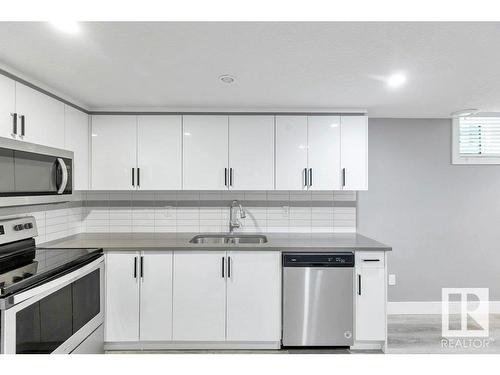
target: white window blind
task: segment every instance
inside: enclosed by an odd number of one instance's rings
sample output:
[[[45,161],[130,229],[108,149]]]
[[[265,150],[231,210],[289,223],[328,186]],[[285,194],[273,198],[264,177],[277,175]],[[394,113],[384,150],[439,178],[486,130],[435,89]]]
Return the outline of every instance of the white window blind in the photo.
[[[500,157],[500,117],[463,117],[459,119],[459,135],[458,139],[459,143],[459,151],[460,155],[474,157]]]

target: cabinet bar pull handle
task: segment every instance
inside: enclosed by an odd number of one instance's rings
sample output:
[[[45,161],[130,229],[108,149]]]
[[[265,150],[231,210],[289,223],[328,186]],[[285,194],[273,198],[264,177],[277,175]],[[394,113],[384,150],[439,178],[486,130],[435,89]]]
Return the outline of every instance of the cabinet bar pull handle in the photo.
[[[225,276],[225,272],[224,274],[225,268],[225,257],[222,257],[222,278],[226,277]]]
[[[304,168],[303,172],[304,178],[304,186],[307,187],[308,185],[308,179],[307,172],[307,168]]]
[[[137,186],[140,187],[140,168],[137,168]]]
[[[232,258],[228,257],[228,278],[232,277],[231,276],[231,259]]]
[[[228,177],[227,172],[227,168],[223,169],[225,170],[224,175],[224,182],[226,187],[228,186],[227,179]]]
[[[13,124],[12,122],[13,129],[12,133],[13,135],[17,135],[17,120],[18,116],[17,113],[11,113],[12,118],[13,120]]]
[[[230,176],[229,181],[230,181],[229,183],[232,188],[233,184],[233,168],[230,168]]]
[[[346,170],[344,167],[342,170],[342,186],[345,187],[346,183]]]
[[[134,257],[134,278],[137,278],[137,257]]]
[[[312,187],[313,183],[313,171],[311,167],[309,170],[309,187]]]
[[[361,274],[358,274],[358,295],[361,295]]]
[[[143,278],[144,274],[144,260],[142,255],[140,258],[140,275],[141,279]]]
[[[132,186],[135,186],[135,168],[132,168]]]
[[[20,117],[21,121],[21,136],[25,136],[25,115],[21,115]]]
[[[363,262],[378,262],[381,260],[379,259],[363,259]]]

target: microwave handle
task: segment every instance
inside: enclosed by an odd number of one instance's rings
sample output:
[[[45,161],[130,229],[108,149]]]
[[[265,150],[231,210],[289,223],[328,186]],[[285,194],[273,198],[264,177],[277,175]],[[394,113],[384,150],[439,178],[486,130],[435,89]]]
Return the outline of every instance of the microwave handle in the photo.
[[[63,159],[61,158],[57,158],[57,162],[61,168],[62,172],[62,179],[61,184],[58,189],[57,193],[62,195],[65,190],[68,182],[68,172],[67,167]]]

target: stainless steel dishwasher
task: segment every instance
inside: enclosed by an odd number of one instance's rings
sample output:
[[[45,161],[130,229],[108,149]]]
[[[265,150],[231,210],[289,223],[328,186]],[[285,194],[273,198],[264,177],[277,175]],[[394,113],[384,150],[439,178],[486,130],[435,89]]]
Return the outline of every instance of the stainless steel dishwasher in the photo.
[[[335,253],[283,253],[283,346],[353,346],[353,302],[354,288],[353,284],[354,274],[354,254],[350,252],[339,252]]]

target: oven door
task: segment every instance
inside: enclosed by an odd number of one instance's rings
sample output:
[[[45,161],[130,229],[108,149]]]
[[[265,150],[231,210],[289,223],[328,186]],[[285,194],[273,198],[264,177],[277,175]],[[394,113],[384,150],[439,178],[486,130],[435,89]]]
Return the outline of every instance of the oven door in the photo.
[[[2,311],[1,336],[3,353],[12,354],[70,353],[95,331],[101,328],[103,321],[104,299],[104,268],[103,257],[101,257],[66,275],[35,288],[26,291],[14,296],[14,305],[9,309]]]

